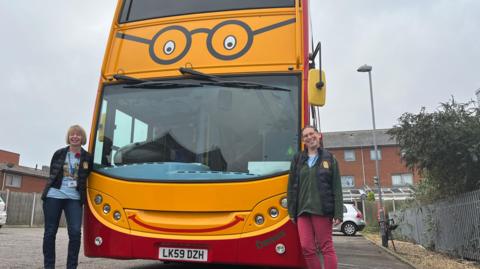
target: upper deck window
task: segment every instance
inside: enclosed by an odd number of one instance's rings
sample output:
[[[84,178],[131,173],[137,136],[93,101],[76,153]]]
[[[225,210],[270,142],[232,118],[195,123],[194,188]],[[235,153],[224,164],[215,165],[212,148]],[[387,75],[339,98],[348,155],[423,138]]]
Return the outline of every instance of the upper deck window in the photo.
[[[249,9],[268,8],[295,7],[295,0],[221,0],[223,1],[215,0],[139,0],[125,0],[122,9],[119,20],[119,23],[123,23],[143,20],[164,17],[197,13],[201,13],[221,11]]]

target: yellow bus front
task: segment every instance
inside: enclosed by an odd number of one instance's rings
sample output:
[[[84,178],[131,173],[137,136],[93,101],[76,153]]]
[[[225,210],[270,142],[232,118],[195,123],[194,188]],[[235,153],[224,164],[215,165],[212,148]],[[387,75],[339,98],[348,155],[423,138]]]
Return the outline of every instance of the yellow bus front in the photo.
[[[299,131],[306,113],[303,90],[306,78],[306,60],[304,17],[307,1],[282,0],[246,1],[173,1],[142,1],[128,0],[119,2],[105,56],[97,101],[91,147],[94,154],[94,170],[88,182],[88,206],[85,216],[85,252],[87,256],[157,259],[167,261],[251,264],[298,267],[303,265],[295,227],[289,222],[286,207],[286,186],[291,157],[299,148]]]

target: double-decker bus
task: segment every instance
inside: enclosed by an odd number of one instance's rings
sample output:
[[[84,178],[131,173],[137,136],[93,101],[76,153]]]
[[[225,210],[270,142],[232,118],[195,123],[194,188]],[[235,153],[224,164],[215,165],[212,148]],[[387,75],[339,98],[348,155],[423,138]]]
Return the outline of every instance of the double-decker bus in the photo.
[[[313,52],[309,54],[308,0],[119,0],[117,6],[104,58],[95,109],[90,147],[94,157],[94,167],[88,181],[84,229],[85,254],[90,257],[106,257],[124,259],[153,259],[165,261],[300,267],[304,265],[295,225],[290,222],[286,208],[286,189],[291,157],[301,146],[299,132],[301,127],[309,122],[311,104],[322,105],[325,92],[318,69],[314,69]]]

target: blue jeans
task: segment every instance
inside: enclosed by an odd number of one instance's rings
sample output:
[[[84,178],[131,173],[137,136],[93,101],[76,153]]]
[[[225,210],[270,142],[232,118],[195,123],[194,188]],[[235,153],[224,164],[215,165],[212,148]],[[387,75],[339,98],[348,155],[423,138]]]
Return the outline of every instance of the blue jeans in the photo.
[[[78,256],[81,243],[82,206],[80,200],[66,199],[46,198],[43,204],[43,208],[45,220],[45,228],[43,242],[44,266],[46,269],[55,268],[55,244],[56,236],[61,216],[62,210],[64,211],[68,229],[69,240],[67,262],[67,269],[72,269],[77,268],[78,262]]]

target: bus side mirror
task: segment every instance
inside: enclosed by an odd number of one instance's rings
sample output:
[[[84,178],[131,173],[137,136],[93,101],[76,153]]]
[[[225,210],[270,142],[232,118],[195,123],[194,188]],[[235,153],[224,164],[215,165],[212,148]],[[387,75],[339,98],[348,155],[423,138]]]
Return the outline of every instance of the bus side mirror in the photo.
[[[309,71],[308,82],[308,101],[310,105],[319,106],[324,106],[326,97],[326,87],[325,74],[323,71],[321,72],[322,76],[322,80],[320,80],[320,73],[318,69],[310,69]],[[322,84],[319,82],[323,82],[323,85],[319,85]]]

